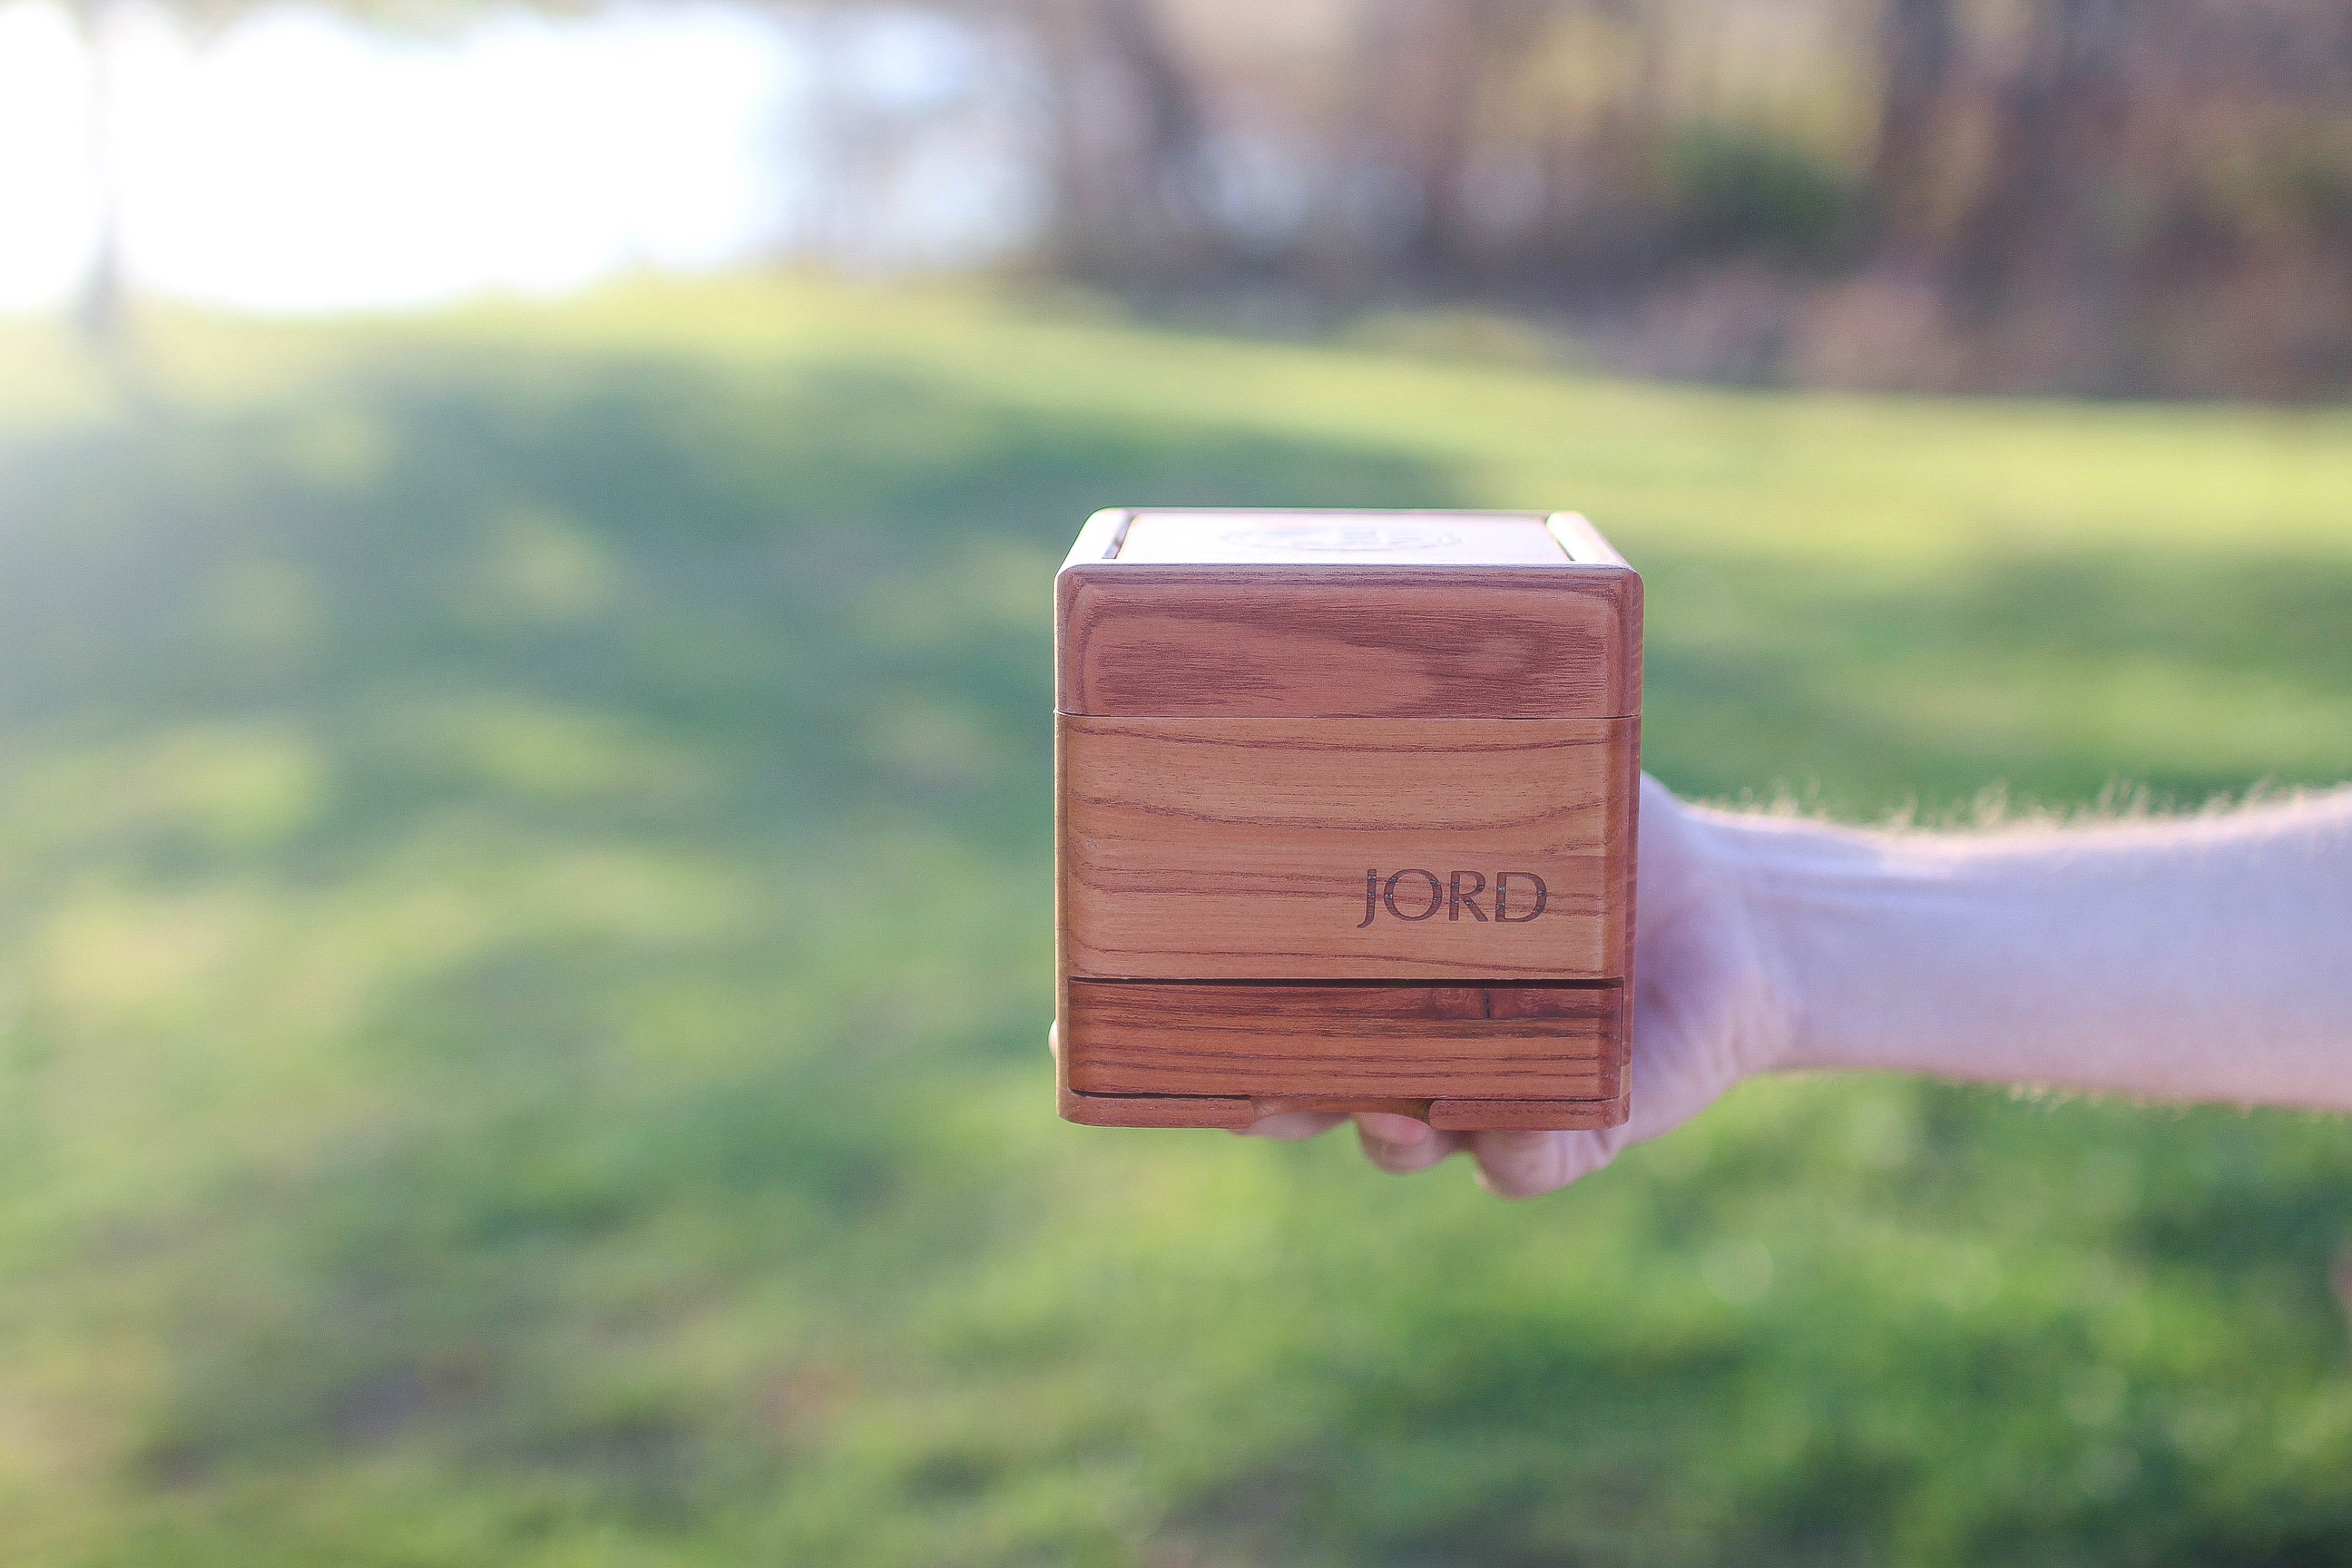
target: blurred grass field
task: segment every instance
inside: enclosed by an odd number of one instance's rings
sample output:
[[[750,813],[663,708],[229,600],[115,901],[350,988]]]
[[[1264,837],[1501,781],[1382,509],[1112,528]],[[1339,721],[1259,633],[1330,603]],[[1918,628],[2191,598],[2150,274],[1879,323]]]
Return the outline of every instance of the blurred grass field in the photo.
[[[1637,386],[1427,347],[1244,344],[959,296],[755,283],[621,289],[582,304],[330,326],[152,321],[142,391],[121,400],[43,329],[0,330],[0,1562],[46,1565],[1153,1564],[2311,1563],[2352,1558],[2352,1372],[2329,1269],[2352,1228],[2352,1135],[2327,1120],[2034,1100],[1892,1080],[1768,1082],[1557,1199],[1498,1205],[1457,1169],[1400,1183],[1349,1147],[1073,1129],[1051,1115],[1048,579],[1085,512],[1128,501],[1582,508],[1649,577],[1647,760],[1671,785],[1708,797],[1790,797],[1848,817],[1964,816],[1996,785],[2012,805],[2161,804],[2352,775],[2352,415],[2213,408],[1870,400]]]

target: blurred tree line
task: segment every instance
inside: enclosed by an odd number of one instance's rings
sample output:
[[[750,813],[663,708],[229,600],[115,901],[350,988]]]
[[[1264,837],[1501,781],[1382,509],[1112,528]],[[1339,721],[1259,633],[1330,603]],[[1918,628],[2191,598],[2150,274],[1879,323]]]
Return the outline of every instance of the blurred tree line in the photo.
[[[1072,274],[1129,287],[1192,288],[1270,281],[1343,302],[1391,296],[1464,298],[1566,312],[1651,371],[1860,384],[2310,395],[2352,384],[2352,5],[2339,0],[964,0],[965,13],[1026,37],[1042,68],[1051,189],[1050,259]]]
[[[861,26],[925,24],[961,37],[956,90],[861,92],[856,70],[820,62],[807,149],[830,205],[796,247],[862,263],[908,248],[901,189],[922,163],[920,210],[1001,209],[993,232],[1051,271],[1127,291],[1286,298],[1314,310],[1441,300],[1501,306],[1555,319],[1632,369],[1672,374],[1874,386],[2308,397],[2352,387],[2352,0],[764,0],[820,51],[866,48]],[[391,25],[438,26],[484,8],[478,0],[341,0],[329,7]],[[255,8],[252,0],[168,0],[163,8],[201,27]],[[85,315],[102,322],[121,292],[106,245]],[[69,0],[100,46],[113,0]],[[593,0],[541,0],[541,9],[591,10]]]

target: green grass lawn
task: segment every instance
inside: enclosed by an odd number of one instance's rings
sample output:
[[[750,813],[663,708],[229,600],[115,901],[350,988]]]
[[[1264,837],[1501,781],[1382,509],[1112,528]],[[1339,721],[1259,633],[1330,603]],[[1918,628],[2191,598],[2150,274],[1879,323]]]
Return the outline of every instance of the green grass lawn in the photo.
[[[2330,1121],[2031,1100],[1891,1080],[1754,1084],[1689,1130],[1542,1204],[1496,1205],[1455,1168],[1402,1183],[1363,1167],[1349,1146],[1072,1129],[1053,1120],[1049,1065],[1049,576],[1084,513],[1127,502],[1580,507],[1649,576],[1648,761],[1689,793],[1797,798],[1844,816],[1964,815],[1989,787],[2054,809],[2144,790],[2160,805],[2352,774],[2352,416],[2337,412],[1872,400],[1649,387],[1423,350],[1235,343],[956,296],[747,283],[618,291],[582,305],[320,327],[151,322],[143,392],[118,400],[43,331],[0,331],[0,1563],[209,1567],[1080,1564],[2318,1563],[2352,1558],[2352,1368],[2328,1271],[2352,1225],[2352,1134]]]

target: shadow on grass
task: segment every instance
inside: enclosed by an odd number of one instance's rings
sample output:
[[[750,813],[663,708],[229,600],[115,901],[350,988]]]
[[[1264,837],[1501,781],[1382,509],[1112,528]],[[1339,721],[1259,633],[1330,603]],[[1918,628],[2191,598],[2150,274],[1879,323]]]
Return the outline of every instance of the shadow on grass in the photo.
[[[237,412],[169,409],[0,457],[0,1394],[90,1439],[81,1479],[0,1493],[0,1512],[73,1562],[1146,1561],[1445,1563],[2334,1559],[2350,1543],[2340,1323],[2321,1281],[2352,1195],[2336,1130],[2278,1118],[2157,1117],[1908,1085],[1764,1086],[1544,1212],[1496,1209],[1453,1181],[1374,1182],[1347,1152],[1060,1129],[1046,1106],[1049,577],[1081,516],[1106,502],[1458,505],[1466,479],[1379,448],[1038,415],[932,383],[821,364],[721,371],[672,360],[447,352],[375,363]],[[2352,575],[2312,562],[2053,555],[1913,581],[1843,583],[1690,555],[1649,567],[1651,757],[1671,780],[1716,792],[1816,776],[1841,806],[1960,798],[1993,775],[2063,800],[2125,773],[2185,794],[2242,782],[2251,755],[2340,766],[2340,742],[2263,731],[2264,713],[2332,710]]]
[[[356,374],[234,418],[171,412],[0,457],[0,714],[16,735],[120,737],[202,722],[288,716],[352,765],[336,769],[342,807],[317,821],[318,839],[344,846],[412,805],[483,786],[485,731],[521,716],[507,752],[530,750],[525,706],[593,719],[614,743],[688,752],[724,774],[741,814],[814,825],[876,796],[930,810],[991,810],[1004,835],[1024,818],[1032,842],[1045,816],[1033,794],[1048,733],[1050,574],[1086,512],[1117,500],[1211,504],[1277,500],[1433,506],[1458,499],[1442,474],[1381,453],[1234,434],[1045,420],[922,384],[832,367],[733,380],[663,363],[458,360]],[[563,758],[539,763],[548,797],[562,794]],[[562,752],[560,716],[541,750]]]

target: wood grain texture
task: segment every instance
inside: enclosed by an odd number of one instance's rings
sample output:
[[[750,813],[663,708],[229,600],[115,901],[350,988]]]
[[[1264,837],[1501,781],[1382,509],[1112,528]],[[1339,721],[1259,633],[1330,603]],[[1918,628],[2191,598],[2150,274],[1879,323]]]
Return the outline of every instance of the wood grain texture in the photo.
[[[1122,564],[1115,560],[1068,565],[1058,576],[1056,707],[1061,712],[1105,716],[1616,718],[1639,712],[1641,578],[1614,564],[1428,567]]]
[[[1595,529],[1575,514],[1290,512],[1146,513],[1109,510],[1089,519],[1057,582],[1057,1014],[1060,1113],[1092,1125],[1237,1127],[1289,1110],[1393,1110],[1451,1131],[1612,1127],[1626,1117],[1641,695],[1642,583]],[[1494,888],[1507,871],[1505,915],[1495,920]],[[1605,990],[1541,982],[1611,981]]]
[[[1359,1100],[1350,1097],[1266,1098],[1254,1099],[1096,1095],[1063,1090],[1058,1107],[1064,1121],[1101,1127],[1244,1130],[1259,1118],[1287,1112],[1381,1110],[1416,1116],[1446,1131],[1601,1130],[1622,1124],[1629,1116],[1629,1100],[1622,1094],[1609,1100]]]
[[[1626,889],[1638,721],[1108,720],[1062,715],[1057,721],[1057,902],[1062,973],[1074,977],[1185,979],[1618,979],[1627,960]]]
[[[1059,1043],[1070,1037],[1068,985],[1058,987],[1057,1019],[1049,1039],[1055,1063],[1057,1112],[1063,1120],[1081,1124],[1111,1127],[1216,1128],[1240,1131],[1263,1114],[1246,1097],[1206,1095],[1181,1096],[1086,1094],[1074,1089],[1069,1082],[1070,1055]]]
[[[1242,1131],[1259,1117],[1250,1100],[1238,1098],[1093,1095],[1077,1092],[1064,1087],[1059,1093],[1058,1112],[1064,1120],[1084,1125],[1131,1128],[1201,1128]]]
[[[1493,987],[1431,985],[1285,985],[1078,982],[1070,984],[1064,1047],[1069,1087],[1086,1094],[1348,1097],[1351,1100],[1510,1099],[1591,1100],[1615,1096],[1623,998],[1616,987]]]

